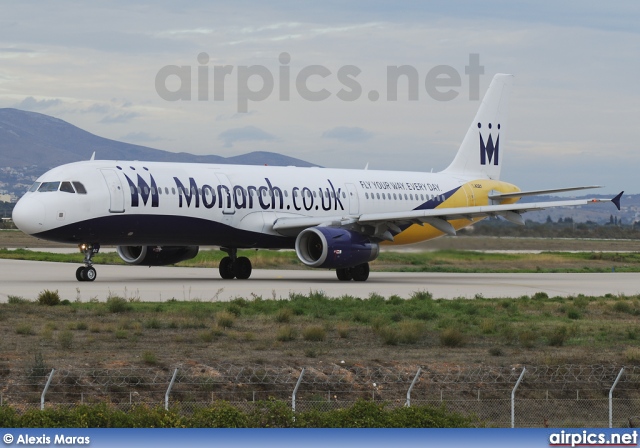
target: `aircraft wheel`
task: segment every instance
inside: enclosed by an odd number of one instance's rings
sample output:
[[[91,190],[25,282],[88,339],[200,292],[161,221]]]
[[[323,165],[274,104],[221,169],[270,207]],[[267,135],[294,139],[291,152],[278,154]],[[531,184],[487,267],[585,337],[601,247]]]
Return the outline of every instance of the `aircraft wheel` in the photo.
[[[368,279],[370,270],[369,265],[368,263],[363,263],[352,268],[353,276],[353,280],[356,281],[365,281]]]
[[[349,281],[353,279],[353,269],[351,268],[337,268],[336,271],[337,278],[341,281]]]
[[[83,279],[86,281],[93,281],[96,279],[97,275],[96,270],[92,267],[87,267],[89,268],[85,268],[82,274]]]
[[[76,271],[76,279],[79,281],[85,281],[85,279],[83,277],[83,272],[85,268],[86,267],[80,266]]]
[[[230,257],[224,257],[221,261],[219,265],[219,272],[222,279],[232,279],[235,277],[235,273],[234,264]]]
[[[240,257],[236,259],[235,268],[236,279],[248,279],[252,272],[252,267],[250,259],[246,257]]]

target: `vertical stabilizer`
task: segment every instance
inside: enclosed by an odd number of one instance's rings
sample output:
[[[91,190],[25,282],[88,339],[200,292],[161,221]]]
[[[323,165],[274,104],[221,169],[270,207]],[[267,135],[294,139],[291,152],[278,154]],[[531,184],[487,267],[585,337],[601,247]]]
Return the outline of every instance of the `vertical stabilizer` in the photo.
[[[499,179],[501,166],[503,162],[504,150],[500,144],[500,140],[504,141],[504,133],[506,129],[508,101],[514,75],[504,74],[496,74],[493,79],[474,119],[470,126],[460,147],[453,161],[443,172],[468,177]]]

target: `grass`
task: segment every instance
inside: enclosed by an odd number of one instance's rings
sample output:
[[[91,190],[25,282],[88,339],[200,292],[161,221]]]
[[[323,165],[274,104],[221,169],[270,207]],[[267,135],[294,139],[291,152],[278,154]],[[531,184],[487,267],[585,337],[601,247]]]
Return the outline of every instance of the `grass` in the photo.
[[[474,251],[446,249],[426,252],[399,252],[383,251],[377,260],[371,262],[371,270],[376,271],[434,272],[461,272],[465,273],[498,272],[612,272],[640,272],[640,252],[554,252],[530,253],[491,253]],[[250,257],[254,269],[306,269],[298,260],[294,251],[262,251],[240,250],[237,255]],[[0,249],[0,258],[41,261],[64,262],[82,264],[83,254],[59,254],[21,249],[14,250]],[[194,259],[178,263],[178,266],[210,268],[217,268],[221,259],[226,255],[222,252],[215,250],[201,250]],[[125,264],[116,253],[98,253],[93,260],[96,264]]]
[[[0,305],[0,340],[10,372],[19,372],[32,361],[35,352],[40,351],[47,364],[54,368],[68,367],[144,365],[152,366],[182,363],[208,365],[212,360],[248,365],[258,362],[299,365],[345,362],[365,366],[408,362],[420,364],[426,361],[453,365],[483,363],[490,364],[541,364],[551,357],[575,364],[635,363],[640,357],[640,334],[635,310],[640,309],[640,296],[609,294],[603,297],[580,296],[567,298],[551,297],[541,294],[510,299],[483,298],[446,300],[434,299],[425,290],[405,300],[377,295],[362,300],[350,296],[328,297],[321,293],[293,294],[286,300],[259,297],[239,298],[231,302],[167,301],[162,303],[115,300],[106,303],[78,302],[44,308],[35,301],[16,300]]]

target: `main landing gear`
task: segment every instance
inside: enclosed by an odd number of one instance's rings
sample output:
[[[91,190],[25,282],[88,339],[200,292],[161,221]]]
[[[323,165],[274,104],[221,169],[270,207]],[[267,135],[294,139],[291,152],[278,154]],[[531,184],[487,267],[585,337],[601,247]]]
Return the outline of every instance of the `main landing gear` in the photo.
[[[229,256],[223,258],[219,265],[219,272],[222,279],[231,279],[235,278],[243,280],[249,278],[252,272],[252,268],[251,261],[246,257],[237,257],[237,248],[229,248],[221,247],[222,251],[226,252]]]
[[[97,275],[95,268],[93,268],[91,258],[92,260],[93,255],[99,252],[100,246],[99,244],[80,244],[79,246],[80,252],[84,252],[84,266],[79,267],[76,271],[76,277],[78,281],[93,281],[96,279]]]
[[[336,273],[337,277],[340,281],[348,281],[352,280],[357,281],[365,281],[368,279],[370,270],[368,263],[363,263],[353,267],[345,268],[340,268],[336,269]]]

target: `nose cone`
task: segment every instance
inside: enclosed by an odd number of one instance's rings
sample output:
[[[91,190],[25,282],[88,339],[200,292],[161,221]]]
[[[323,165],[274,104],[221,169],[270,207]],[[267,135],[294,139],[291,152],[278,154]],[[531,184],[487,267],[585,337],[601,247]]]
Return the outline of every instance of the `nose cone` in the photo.
[[[32,235],[40,232],[44,230],[45,209],[43,204],[37,199],[30,197],[23,197],[18,202],[14,208],[12,215],[13,221],[18,228],[25,233]]]

